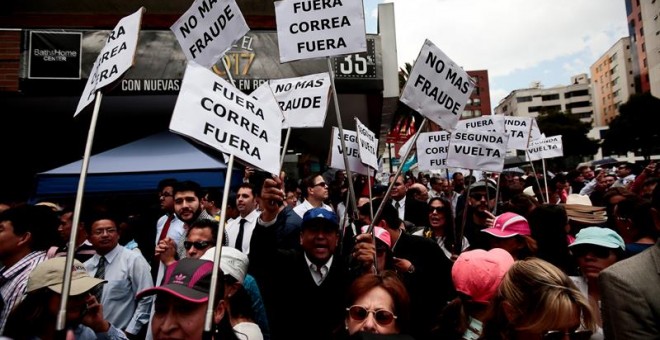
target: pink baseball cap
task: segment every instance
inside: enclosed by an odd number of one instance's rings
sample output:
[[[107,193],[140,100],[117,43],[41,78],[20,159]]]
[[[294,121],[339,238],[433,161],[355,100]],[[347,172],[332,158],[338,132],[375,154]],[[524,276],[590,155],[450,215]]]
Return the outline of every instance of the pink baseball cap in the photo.
[[[383,228],[378,226],[374,226],[374,234],[376,238],[384,243],[390,248],[391,248],[391,237],[389,232]],[[368,225],[366,225],[361,228],[361,232],[364,233],[368,230]]]
[[[480,303],[489,303],[496,294],[498,287],[507,271],[513,264],[514,260],[510,253],[500,248],[494,248],[488,251],[481,249],[472,250],[461,253],[453,265],[451,275],[456,290],[472,298],[472,301]]]
[[[511,212],[507,212],[497,216],[492,226],[481,231],[500,238],[506,238],[518,235],[531,235],[531,230],[528,221],[522,216]]]

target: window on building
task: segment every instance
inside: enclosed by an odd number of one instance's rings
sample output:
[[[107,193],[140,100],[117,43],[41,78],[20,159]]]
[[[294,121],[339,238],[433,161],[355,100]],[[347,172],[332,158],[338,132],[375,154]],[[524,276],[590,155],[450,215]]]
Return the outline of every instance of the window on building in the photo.
[[[615,98],[617,98],[620,94],[620,90],[617,90],[613,92],[614,99]]]
[[[516,100],[519,103],[527,102],[531,102],[532,101],[532,97],[530,96],[525,96],[523,97],[517,97]]]
[[[642,21],[642,17],[641,10],[638,14],[638,21],[642,22],[640,21]]]
[[[477,110],[479,109],[475,110],[474,111],[474,117],[481,117],[482,115],[481,110]]]
[[[614,79],[613,79],[611,83],[612,86],[614,86],[618,83],[619,77],[618,77]]]
[[[648,66],[647,60],[645,57],[643,60],[643,65],[646,69]]]
[[[542,101],[546,101],[557,100],[560,98],[559,94],[551,94],[549,95],[544,95],[540,98],[542,98]]]
[[[643,42],[642,45],[642,51],[645,52],[646,50],[645,46],[645,42]]]
[[[528,113],[539,112],[540,112],[540,111],[542,107],[540,106],[533,106],[528,108]]]
[[[586,90],[579,90],[567,92],[565,94],[565,98],[568,99],[574,97],[582,96],[586,96],[590,94],[589,93],[588,89],[584,89]]]
[[[480,87],[475,87],[473,93],[473,94],[478,95],[480,95]]]
[[[567,103],[566,105],[566,109],[572,109],[576,108],[587,107],[591,106],[590,102],[586,101],[580,101],[582,102]],[[609,98],[609,95],[608,96]]]
[[[473,103],[473,105],[477,106],[481,105],[481,101],[480,98],[474,98]]]
[[[642,26],[640,29],[640,36],[644,37],[642,36],[644,36],[644,29]]]

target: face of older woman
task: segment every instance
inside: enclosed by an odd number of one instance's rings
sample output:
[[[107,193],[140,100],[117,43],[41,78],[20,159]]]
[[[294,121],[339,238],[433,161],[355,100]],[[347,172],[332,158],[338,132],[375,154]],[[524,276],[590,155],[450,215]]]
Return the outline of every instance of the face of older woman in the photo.
[[[369,333],[388,334],[399,334],[398,326],[395,318],[396,314],[394,310],[394,302],[392,298],[386,290],[380,287],[375,287],[361,297],[357,299],[347,312],[346,323],[350,335],[360,331]]]

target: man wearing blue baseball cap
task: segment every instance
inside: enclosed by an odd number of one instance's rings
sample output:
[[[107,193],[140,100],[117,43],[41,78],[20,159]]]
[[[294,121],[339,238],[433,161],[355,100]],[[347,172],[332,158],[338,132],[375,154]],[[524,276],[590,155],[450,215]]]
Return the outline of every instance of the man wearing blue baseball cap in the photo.
[[[322,207],[312,208],[304,212],[300,235],[301,250],[286,250],[277,248],[277,224],[283,222],[282,210],[276,203],[283,201],[284,195],[278,184],[278,179],[266,179],[260,197],[263,209],[252,236],[249,258],[250,262],[248,272],[254,276],[260,284],[269,319],[273,339],[292,339],[296,338],[319,339],[331,339],[335,328],[343,323],[345,294],[352,278],[360,274],[351,271],[341,257],[334,255],[340,239],[338,219],[335,213]],[[356,259],[361,262],[363,268],[371,268],[375,254],[375,246],[370,242],[361,242],[354,249],[360,250]],[[293,315],[282,311],[293,311]]]

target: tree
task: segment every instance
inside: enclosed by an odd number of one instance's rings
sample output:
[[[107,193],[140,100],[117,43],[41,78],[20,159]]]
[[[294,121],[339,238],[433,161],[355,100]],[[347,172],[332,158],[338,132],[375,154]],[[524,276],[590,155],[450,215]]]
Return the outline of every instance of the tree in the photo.
[[[633,94],[626,103],[622,104],[619,108],[619,115],[613,119],[603,139],[603,148],[604,154],[624,154],[630,151],[642,155],[647,163],[650,159],[650,157],[657,149],[660,144],[660,120],[658,115],[660,112],[660,99],[653,96],[648,92],[641,94]]]
[[[572,114],[559,111],[541,112],[537,119],[537,123],[541,132],[548,136],[562,135],[562,140],[564,157],[551,159],[551,163],[554,163],[555,167],[562,170],[568,168],[568,164],[579,163],[583,157],[590,157],[596,153],[599,147],[598,142],[587,137],[587,134],[591,128],[591,124],[582,122],[578,117]]]

